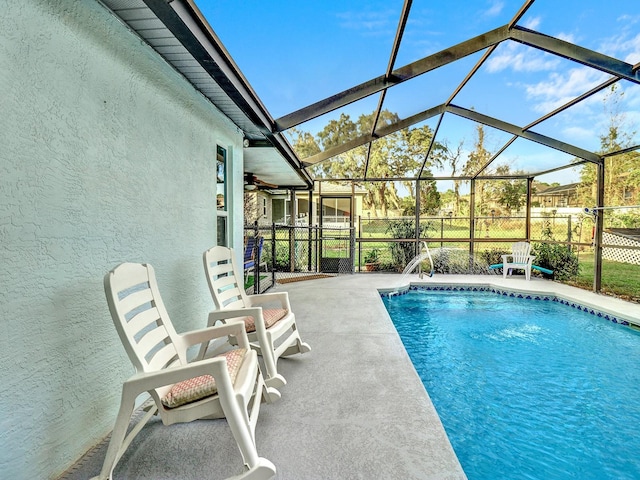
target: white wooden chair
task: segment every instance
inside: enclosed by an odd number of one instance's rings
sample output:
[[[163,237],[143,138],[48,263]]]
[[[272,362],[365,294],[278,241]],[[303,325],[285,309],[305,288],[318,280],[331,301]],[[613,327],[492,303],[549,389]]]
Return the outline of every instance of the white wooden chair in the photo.
[[[116,464],[133,439],[153,415],[158,414],[165,425],[202,419],[226,418],[239,449],[245,466],[243,473],[232,478],[265,480],[273,478],[276,470],[271,462],[258,456],[255,443],[255,429],[261,401],[273,402],[281,397],[276,389],[266,387],[259,366],[256,353],[252,351],[242,325],[228,323],[177,335],[160,296],[153,268],[146,264],[123,263],[106,274],[104,282],[108,305],[117,331],[136,372],[123,385],[120,407],[101,472],[95,479],[103,480],[111,479]],[[152,397],[142,407],[149,410],[126,436],[136,400],[145,391]],[[191,345],[204,345],[210,346],[212,358],[197,358],[188,362],[187,350]],[[208,317],[212,326],[220,316],[215,312]],[[238,346],[231,347],[229,335]]]
[[[527,242],[518,242],[512,245],[512,254],[502,255],[503,263],[503,278],[506,278],[508,274],[511,274],[513,269],[521,269],[525,271],[525,276],[527,281],[530,280],[532,264],[533,260],[537,257],[530,255],[531,244]],[[508,261],[510,257],[512,261]]]
[[[243,322],[252,348],[262,355],[266,372],[265,383],[271,387],[278,387],[286,384],[286,380],[277,372],[277,362],[280,357],[309,352],[310,348],[308,344],[303,342],[299,334],[294,314],[291,308],[287,291],[251,295],[247,295],[244,288],[242,270],[237,267],[233,249],[221,246],[216,246],[204,252],[203,257],[205,271],[210,290],[217,310],[226,311],[228,315],[234,315]]]

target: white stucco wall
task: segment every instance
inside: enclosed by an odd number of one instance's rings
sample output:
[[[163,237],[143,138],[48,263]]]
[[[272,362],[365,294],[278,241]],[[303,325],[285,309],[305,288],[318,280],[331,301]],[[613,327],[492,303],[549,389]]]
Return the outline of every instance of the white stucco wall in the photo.
[[[103,292],[103,275],[122,261],[149,262],[156,268],[162,295],[178,331],[203,327],[212,304],[201,265],[201,253],[215,243],[215,164],[216,142],[227,148],[235,163],[232,168],[237,194],[231,197],[232,216],[242,216],[241,132],[95,0],[30,0],[3,3],[0,25],[0,376],[3,392],[0,398],[0,477],[14,480],[55,478],[111,430],[118,407],[122,381],[133,372],[113,326]],[[243,236],[241,219],[233,228],[234,243]]]

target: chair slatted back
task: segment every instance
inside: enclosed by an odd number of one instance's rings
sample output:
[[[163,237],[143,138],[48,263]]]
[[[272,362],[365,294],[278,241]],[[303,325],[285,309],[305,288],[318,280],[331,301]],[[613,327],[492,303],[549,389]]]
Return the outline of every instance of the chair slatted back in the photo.
[[[256,246],[255,242],[256,238],[254,237],[246,237],[246,241],[244,251],[244,265],[243,263],[244,270],[255,266],[255,246]]]
[[[264,244],[264,237],[258,235],[257,240],[257,254],[255,258],[256,261],[260,261],[262,257],[262,252]]]
[[[513,263],[527,263],[528,257],[530,253],[531,245],[527,242],[518,242],[514,243],[512,247]]]
[[[243,308],[249,305],[244,286],[243,275],[241,275],[237,267],[233,249],[221,246],[215,246],[203,253],[203,260],[208,284],[217,309],[234,308]]]
[[[184,364],[187,360],[184,349],[176,340],[177,335],[160,296],[153,267],[145,264],[123,263],[105,275],[104,284],[110,311],[117,331],[131,361],[138,372],[157,371],[177,362]]]

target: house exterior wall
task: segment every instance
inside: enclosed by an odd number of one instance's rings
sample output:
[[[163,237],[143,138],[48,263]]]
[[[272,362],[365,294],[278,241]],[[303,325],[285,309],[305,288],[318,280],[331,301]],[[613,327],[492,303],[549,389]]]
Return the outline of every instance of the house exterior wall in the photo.
[[[4,390],[0,403],[0,476],[9,479],[54,479],[111,431],[119,404],[122,383],[133,371],[111,320],[103,289],[103,275],[122,261],[147,262],[154,265],[165,303],[178,332],[203,327],[212,304],[201,265],[201,253],[215,243],[215,163],[216,143],[228,149],[231,218],[242,219],[242,136],[236,127],[96,0],[30,0],[23,2],[5,2],[0,17],[0,130],[2,137],[0,155],[0,381]],[[231,243],[242,252],[242,221],[231,223]]]

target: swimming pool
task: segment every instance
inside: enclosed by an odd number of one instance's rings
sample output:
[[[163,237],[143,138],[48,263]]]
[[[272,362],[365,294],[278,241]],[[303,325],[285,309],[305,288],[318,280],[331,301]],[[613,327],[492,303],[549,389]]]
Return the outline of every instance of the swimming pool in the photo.
[[[480,288],[455,291],[412,290],[403,295],[383,296],[383,301],[439,415],[456,453],[469,480],[498,479],[640,479],[640,436],[637,431],[640,424],[640,410],[635,405],[640,395],[640,334],[622,323],[621,319],[575,305],[550,297],[522,294],[512,295]]]

